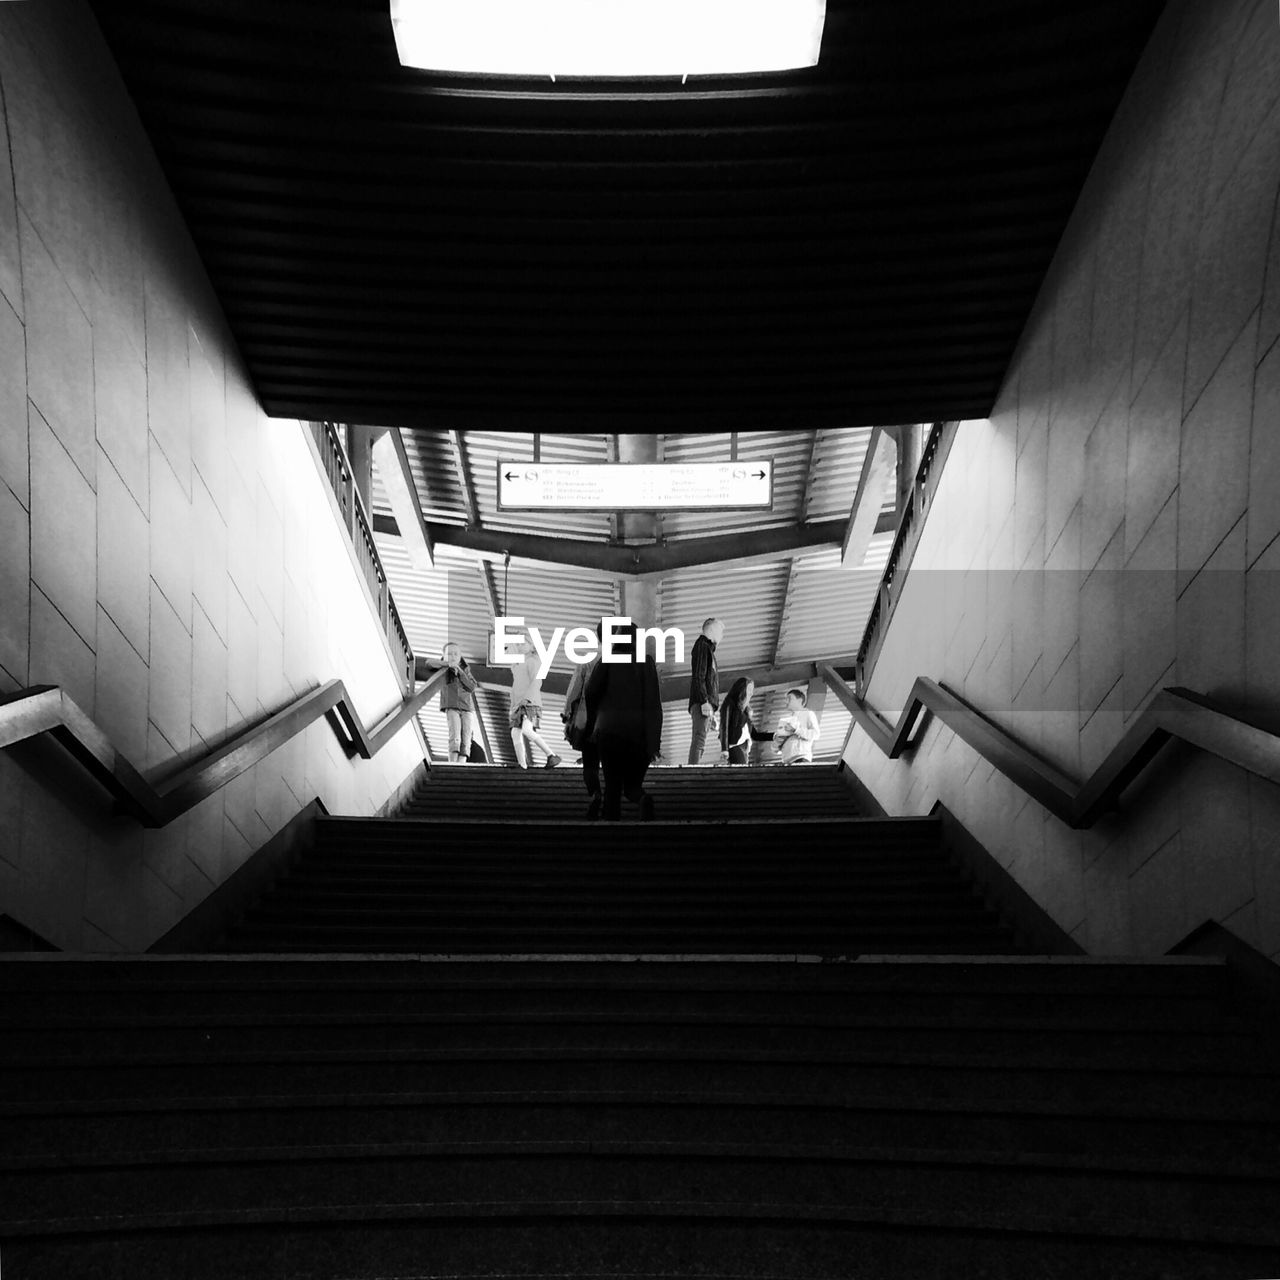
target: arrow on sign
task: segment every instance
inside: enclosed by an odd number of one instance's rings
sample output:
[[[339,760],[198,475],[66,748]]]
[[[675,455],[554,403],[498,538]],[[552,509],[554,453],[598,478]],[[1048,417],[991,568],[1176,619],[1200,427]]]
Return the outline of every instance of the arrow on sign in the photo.
[[[517,473],[506,472],[503,477],[509,481],[519,478]]]
[[[756,473],[752,473],[756,478],[761,479],[765,479],[766,474],[763,470]]]

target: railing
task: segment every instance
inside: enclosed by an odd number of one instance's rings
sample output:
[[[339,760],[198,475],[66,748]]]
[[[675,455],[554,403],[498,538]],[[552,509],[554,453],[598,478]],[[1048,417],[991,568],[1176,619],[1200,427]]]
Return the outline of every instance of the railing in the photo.
[[[335,424],[327,422],[310,422],[310,428],[368,592],[393,655],[396,659],[402,685],[411,693],[413,688],[414,656],[392,596],[386,574],[374,541],[371,518],[364,508],[338,428]]]
[[[1267,728],[1235,716],[1203,695],[1179,687],[1162,688],[1091,777],[1080,785],[1017,740],[947,687],[925,677],[917,678],[896,723],[892,725],[865,702],[835,669],[824,665],[820,672],[832,691],[874,743],[888,757],[895,760],[913,748],[912,731],[923,712],[934,715],[1003,774],[1072,829],[1090,828],[1103,814],[1115,808],[1122,793],[1154,759],[1161,748],[1174,739],[1194,746],[1280,785],[1280,737]]]
[[[0,698],[0,749],[44,733],[58,741],[107,789],[122,810],[149,827],[162,827],[228,783],[323,716],[327,718],[347,755],[371,759],[435,696],[444,679],[443,670],[420,687],[372,729],[366,727],[341,680],[332,680],[300,697],[258,725],[251,727],[157,786],[149,781],[111,742],[107,735],[64,691],[55,686],[37,686]]]
[[[959,424],[950,422],[934,424],[926,441],[911,492],[907,499],[874,603],[866,623],[855,666],[855,683],[859,696],[865,696],[871,674],[883,644],[909,566],[923,531],[924,519]]]

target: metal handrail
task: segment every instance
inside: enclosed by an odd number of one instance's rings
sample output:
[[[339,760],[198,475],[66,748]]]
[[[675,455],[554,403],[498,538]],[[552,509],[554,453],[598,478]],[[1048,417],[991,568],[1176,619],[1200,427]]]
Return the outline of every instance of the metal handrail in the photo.
[[[371,517],[364,507],[337,424],[326,422],[309,422],[309,426],[318,449],[325,471],[338,503],[339,510],[381,625],[392,648],[399,652],[402,682],[411,692],[413,686],[414,654],[390,590],[389,580],[376,546]]]
[[[945,685],[923,677],[916,679],[895,725],[891,724],[865,702],[835,669],[824,665],[820,670],[827,684],[876,746],[892,760],[912,750],[919,738],[912,733],[923,714],[932,714],[1020,788],[1074,830],[1088,828],[1117,806],[1121,794],[1153,760],[1164,745],[1175,739],[1201,749],[1261,777],[1280,784],[1280,734],[1233,714],[1210,698],[1184,688],[1170,687],[1160,690],[1100,766],[1082,784],[1075,781],[1012,736]]]
[[[372,728],[366,727],[342,680],[334,679],[299,697],[261,723],[241,733],[157,786],[149,781],[112,743],[107,735],[59,686],[37,686],[0,698],[0,749],[46,733],[60,743],[107,789],[122,810],[152,828],[164,826],[224,786],[319,719],[326,716],[348,757],[372,758],[435,696],[444,679],[443,670],[421,686]]]

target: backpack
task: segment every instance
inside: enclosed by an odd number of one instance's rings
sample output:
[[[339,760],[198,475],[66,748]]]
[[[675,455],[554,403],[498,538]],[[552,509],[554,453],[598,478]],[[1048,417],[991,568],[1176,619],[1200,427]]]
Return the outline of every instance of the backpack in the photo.
[[[565,725],[564,736],[570,747],[580,751],[586,742],[587,712],[584,693],[577,697],[571,707],[566,708],[569,715]]]
[[[592,668],[588,667],[584,671],[581,667],[582,677],[572,700],[566,703],[562,716],[565,725],[564,736],[566,741],[573,750],[581,750],[586,743],[587,709],[585,698],[586,685]]]

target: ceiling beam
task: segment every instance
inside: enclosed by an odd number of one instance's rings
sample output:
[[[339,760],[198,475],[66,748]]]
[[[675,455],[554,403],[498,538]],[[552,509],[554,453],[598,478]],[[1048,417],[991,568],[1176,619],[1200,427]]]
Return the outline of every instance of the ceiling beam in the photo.
[[[420,504],[419,496],[409,463],[402,434],[399,429],[388,429],[374,441],[371,451],[392,508],[400,534],[411,563],[417,569],[430,569],[434,563],[432,538]]]
[[[651,573],[668,573],[678,569],[713,564],[759,560],[775,561],[791,554],[840,547],[846,521],[839,519],[778,528],[679,540],[660,545],[652,544],[631,546],[489,529],[467,529],[454,525],[428,523],[435,545],[455,547],[498,559],[508,551],[517,558],[597,571],[604,574],[636,577]],[[398,533],[385,518],[375,520],[375,532]]]
[[[841,567],[855,569],[863,565],[872,535],[881,531],[883,505],[887,485],[895,473],[897,458],[897,449],[892,437],[879,426],[872,431],[851,509],[841,539]],[[896,521],[890,520],[890,528],[896,528]]]
[[[619,584],[623,614],[644,627],[660,626],[660,582],[654,574],[640,577],[631,576],[622,579]],[[658,459],[657,438],[654,434],[626,434],[617,435],[618,464],[644,465],[656,463]],[[651,511],[618,512],[617,527],[620,533],[633,540],[639,540],[645,547],[657,545],[657,515]]]
[[[481,523],[480,510],[472,477],[467,459],[461,430],[450,430],[449,435],[456,469],[463,492],[468,531],[479,531]],[[477,566],[492,617],[496,619],[502,612],[491,565],[486,561],[480,561]]]
[[[808,683],[806,707],[814,713],[820,725],[827,695],[827,684],[821,676],[817,676]]]
[[[477,562],[477,567],[481,577],[492,616],[495,619],[502,615],[503,611],[497,592],[492,565],[488,560]]]
[[[777,666],[779,651],[784,634],[789,608],[789,602],[796,578],[798,560],[792,557],[788,566],[788,576],[783,595],[782,602],[773,638],[771,649],[771,662],[773,666]]]
[[[820,679],[820,664],[836,668],[849,666],[855,661],[851,655],[827,660],[793,663],[780,666],[768,665],[732,670],[733,678],[744,676],[753,682],[758,690],[781,687],[802,686]],[[469,663],[469,670],[482,687],[499,691],[511,689],[511,667],[484,663]],[[665,704],[687,699],[690,678],[687,672],[660,676],[661,697]],[[568,672],[550,671],[542,684],[543,692],[563,697],[567,691],[570,679]],[[439,661],[418,656],[415,671],[418,681],[428,680],[442,665]]]
[[[798,561],[793,557],[788,564],[788,577],[771,649],[772,663],[776,666],[788,614],[790,599],[795,580]],[[804,471],[804,478],[797,518],[803,523],[807,520],[808,506],[818,440],[821,432],[817,429],[810,431]]]
[[[690,539],[658,545],[629,546],[485,529],[466,529],[456,525],[428,522],[427,527],[434,546],[451,546],[486,558],[501,559],[507,551],[519,559],[574,568],[612,578],[667,573],[682,568],[713,564],[773,563],[792,554],[838,548],[847,529],[847,521],[839,519],[799,526]],[[392,518],[375,514],[373,521],[375,534],[400,536],[399,524]],[[890,513],[880,513],[873,528],[876,534],[895,531],[897,525]]]
[[[802,522],[807,520],[810,496],[817,446],[821,431],[816,429],[810,432],[810,436],[798,517]]]
[[[474,485],[466,457],[462,430],[451,430],[449,434],[454,456],[456,470],[463,490],[468,528],[477,528],[480,524],[479,508]]]

